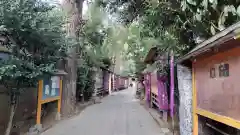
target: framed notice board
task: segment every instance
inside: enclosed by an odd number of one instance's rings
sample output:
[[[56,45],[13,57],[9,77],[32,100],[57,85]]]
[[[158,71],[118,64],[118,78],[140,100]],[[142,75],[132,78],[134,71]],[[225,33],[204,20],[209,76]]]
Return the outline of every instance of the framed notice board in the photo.
[[[56,76],[52,76],[54,77],[48,78],[43,80],[43,87],[42,100],[45,100],[51,98],[55,98],[60,96],[60,77]]]
[[[37,124],[40,124],[41,122],[41,113],[42,105],[46,103],[52,102],[56,102],[57,100],[58,107],[57,105],[58,111],[59,115],[60,114],[61,104],[62,86],[62,81],[60,76],[51,76],[53,77],[45,78],[44,79],[39,81],[38,88],[38,99],[37,116]]]

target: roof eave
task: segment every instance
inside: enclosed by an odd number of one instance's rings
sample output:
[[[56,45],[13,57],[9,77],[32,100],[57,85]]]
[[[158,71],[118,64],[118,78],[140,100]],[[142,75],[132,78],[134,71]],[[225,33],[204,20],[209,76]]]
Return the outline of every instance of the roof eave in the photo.
[[[149,51],[144,60],[144,63],[149,64],[151,64],[156,52],[157,48],[158,47],[152,47]]]
[[[187,54],[182,57],[178,59],[177,59],[176,63],[183,63],[183,62],[191,59],[191,58],[201,54],[205,52],[210,50],[213,47],[223,44],[223,43],[228,41],[234,38],[239,37],[240,29],[240,22],[235,24],[221,32],[220,32],[214,36],[205,41],[200,44]]]

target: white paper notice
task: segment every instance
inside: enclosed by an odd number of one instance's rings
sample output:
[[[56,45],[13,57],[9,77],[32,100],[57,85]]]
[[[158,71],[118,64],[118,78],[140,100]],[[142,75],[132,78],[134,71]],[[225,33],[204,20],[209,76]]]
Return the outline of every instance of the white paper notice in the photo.
[[[59,88],[59,81],[60,81],[59,77],[55,76],[51,78],[52,84],[52,89]]]
[[[52,89],[51,94],[51,96],[55,96],[56,94],[56,90],[54,89]]]
[[[52,89],[58,88],[57,87],[57,86],[56,82],[52,82]]]
[[[45,95],[49,95],[50,94],[50,90],[49,85],[46,85],[45,88]]]

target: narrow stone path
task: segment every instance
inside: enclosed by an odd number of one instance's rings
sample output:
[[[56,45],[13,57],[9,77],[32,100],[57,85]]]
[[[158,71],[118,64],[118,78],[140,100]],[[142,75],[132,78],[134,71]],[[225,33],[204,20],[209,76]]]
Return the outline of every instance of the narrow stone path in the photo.
[[[160,128],[150,115],[146,109],[142,106],[139,103],[134,97],[134,92],[131,88],[123,91],[113,93],[112,95],[107,97],[102,100],[102,103],[93,105],[87,108],[79,115],[71,119],[62,122],[58,124],[52,128],[41,134],[44,135],[163,135],[163,134]]]

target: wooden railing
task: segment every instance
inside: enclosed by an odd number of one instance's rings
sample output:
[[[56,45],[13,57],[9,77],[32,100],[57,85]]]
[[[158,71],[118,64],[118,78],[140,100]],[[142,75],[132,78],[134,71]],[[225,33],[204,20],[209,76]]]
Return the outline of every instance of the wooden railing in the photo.
[[[152,104],[153,104],[157,107],[159,107],[158,102],[158,97],[155,93],[151,93],[151,100]]]
[[[95,91],[95,95],[98,96],[103,96],[104,92],[104,88],[103,87],[101,88],[97,88]]]

